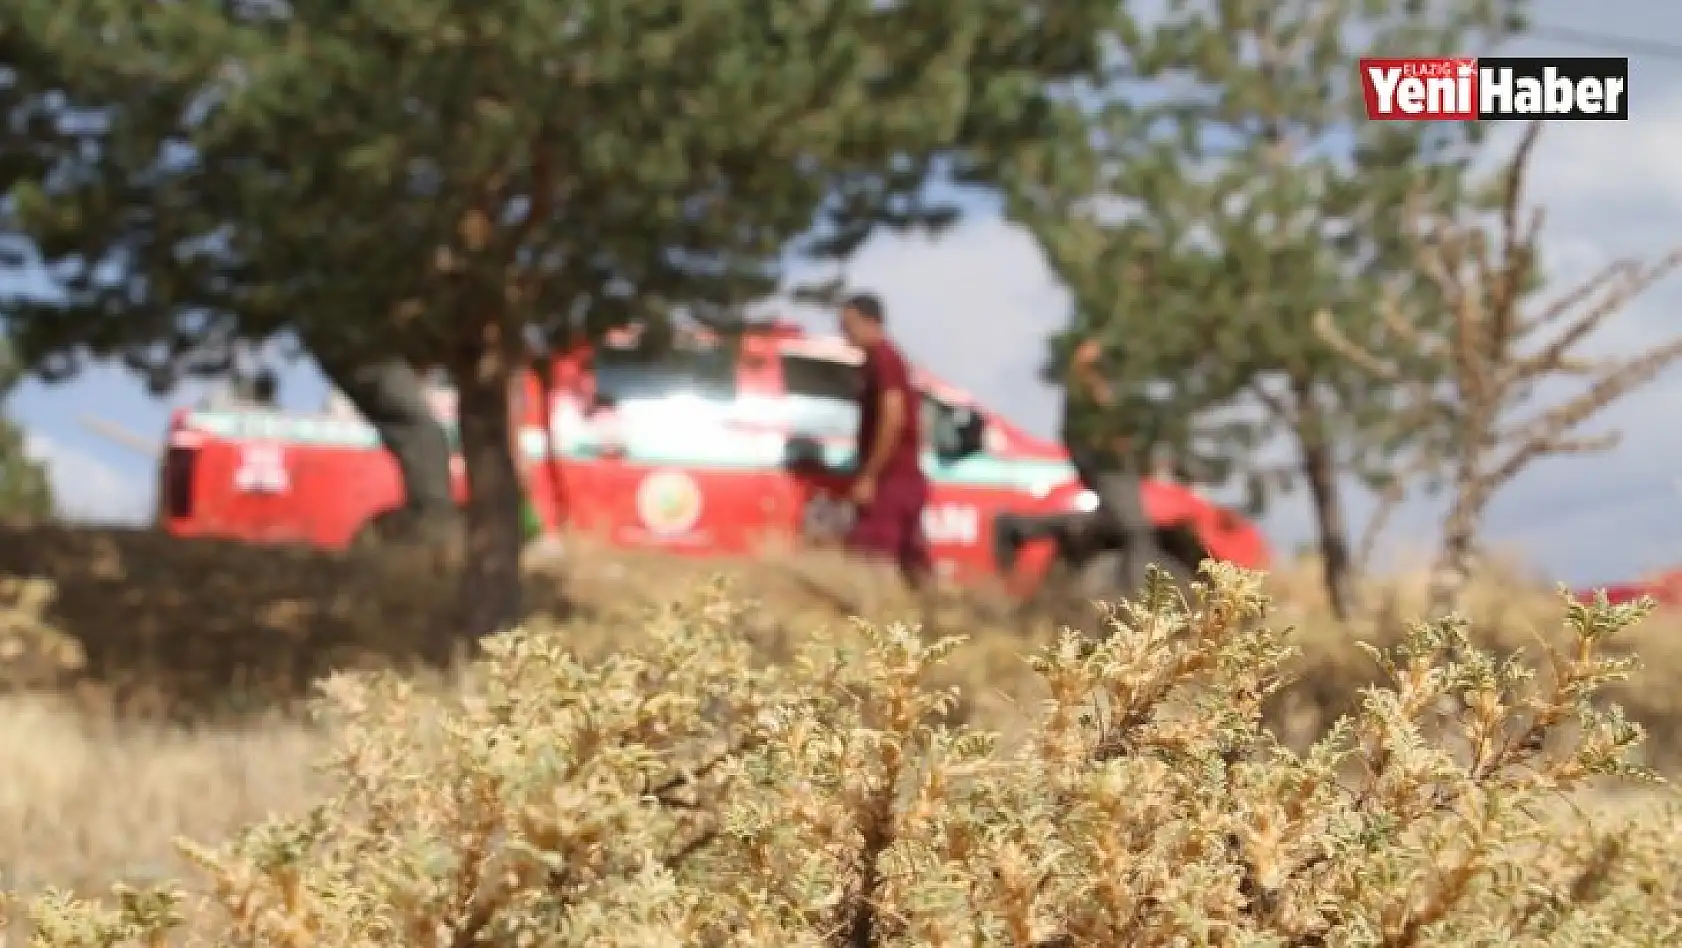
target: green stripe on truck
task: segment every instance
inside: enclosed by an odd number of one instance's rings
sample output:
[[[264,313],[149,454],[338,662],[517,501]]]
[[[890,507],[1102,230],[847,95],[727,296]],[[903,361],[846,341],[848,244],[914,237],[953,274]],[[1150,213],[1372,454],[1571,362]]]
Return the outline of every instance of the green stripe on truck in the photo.
[[[192,412],[185,421],[188,427],[231,440],[266,440],[323,447],[370,449],[381,446],[376,430],[356,419],[306,418],[259,412]],[[779,468],[784,457],[781,436],[738,433],[719,438],[715,432],[678,442],[668,438],[634,439],[625,445],[624,460],[637,464],[697,469],[748,471]],[[921,458],[924,470],[934,482],[966,486],[1009,488],[1041,495],[1075,478],[1074,468],[1065,461],[1003,458],[985,453],[944,464],[928,452]],[[521,445],[528,459],[544,459],[547,439],[541,429],[528,427],[521,431]],[[556,455],[566,460],[587,460],[599,456],[598,445],[576,441],[563,445]],[[851,449],[830,449],[828,462],[838,466],[851,462]]]

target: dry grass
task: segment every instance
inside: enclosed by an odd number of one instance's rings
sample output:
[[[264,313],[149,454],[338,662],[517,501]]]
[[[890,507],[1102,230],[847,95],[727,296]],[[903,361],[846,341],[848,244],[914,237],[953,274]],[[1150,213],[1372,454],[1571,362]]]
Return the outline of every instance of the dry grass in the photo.
[[[336,666],[405,664],[410,629],[439,615],[449,584],[415,574],[416,564],[173,541],[147,534],[77,532],[53,529],[0,537],[0,612],[0,679],[18,693],[0,701],[0,889],[35,891],[49,885],[96,893],[115,880],[191,876],[172,841],[179,836],[213,842],[277,813],[301,813],[328,790],[309,765],[330,747],[328,734],[299,720],[294,703],[303,683]],[[718,573],[761,605],[731,619],[756,665],[784,666],[860,599],[858,576],[822,555],[768,564],[730,564],[575,550],[563,578],[568,600],[555,596],[556,578],[538,572],[531,577],[538,610],[559,621],[555,634],[585,661],[646,645],[649,611]],[[1407,576],[1372,591],[1376,616],[1353,628],[1327,622],[1307,565],[1270,576],[1276,622],[1296,624],[1302,656],[1287,665],[1299,679],[1266,703],[1266,719],[1299,750],[1322,735],[1336,714],[1352,709],[1357,687],[1377,679],[1376,667],[1354,641],[1397,645],[1423,594],[1423,583]],[[950,722],[1001,731],[1007,748],[1032,734],[1033,703],[1048,696],[1046,685],[1022,660],[1027,651],[1053,643],[1053,633],[973,597],[946,605],[938,624],[970,638],[926,673],[930,689],[958,685],[964,694]],[[1682,623],[1663,613],[1620,635],[1613,649],[1636,649],[1648,666],[1611,692],[1653,736],[1650,759],[1665,770],[1682,758],[1682,699],[1670,683],[1682,668]],[[1564,636],[1558,599],[1514,571],[1473,592],[1473,638],[1498,650]],[[1651,797],[1626,792],[1576,797],[1613,821],[1650,804]],[[50,602],[25,603],[24,578],[49,580],[58,595]],[[908,616],[908,603],[887,601],[883,615]],[[29,646],[6,651],[7,635]]]
[[[56,885],[84,891],[100,891],[117,880],[179,877],[185,869],[173,845],[174,838],[218,839],[273,812],[300,809],[323,791],[312,767],[324,748],[319,734],[299,722],[278,720],[240,730],[209,728],[192,731],[117,723],[96,718],[65,702],[39,696],[0,698],[0,760],[5,761],[5,778],[0,781],[0,888],[33,891]]]

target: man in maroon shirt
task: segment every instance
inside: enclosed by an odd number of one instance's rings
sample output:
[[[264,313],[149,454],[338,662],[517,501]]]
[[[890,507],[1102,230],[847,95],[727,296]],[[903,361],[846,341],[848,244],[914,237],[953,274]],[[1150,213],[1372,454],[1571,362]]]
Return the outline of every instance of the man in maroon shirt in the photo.
[[[907,582],[914,588],[921,587],[932,567],[921,521],[929,487],[920,465],[920,402],[904,358],[886,336],[882,303],[875,295],[863,294],[848,298],[841,311],[841,328],[847,340],[864,352],[857,452],[858,464],[850,494],[858,509],[856,522],[847,539],[847,548],[865,557],[895,561]]]

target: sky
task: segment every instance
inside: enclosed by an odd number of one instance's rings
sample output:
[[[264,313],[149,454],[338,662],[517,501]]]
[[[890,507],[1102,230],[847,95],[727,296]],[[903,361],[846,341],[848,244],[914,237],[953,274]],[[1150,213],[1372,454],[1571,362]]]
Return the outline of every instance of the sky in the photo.
[[[1529,196],[1549,214],[1543,239],[1552,270],[1562,282],[1626,255],[1651,260],[1682,244],[1682,176],[1675,159],[1682,151],[1682,53],[1647,47],[1652,38],[1682,37],[1682,6],[1643,0],[1540,0],[1534,20],[1548,30],[1503,47],[1505,55],[1629,55],[1631,118],[1627,123],[1555,122],[1545,129],[1534,162]],[[1036,432],[1053,432],[1060,394],[1036,380],[1047,337],[1067,320],[1068,298],[1031,238],[979,201],[961,224],[937,238],[883,235],[867,244],[845,270],[849,285],[883,295],[894,333],[912,358]],[[1519,554],[1545,575],[1578,584],[1612,581],[1682,561],[1682,438],[1675,436],[1682,413],[1681,367],[1613,407],[1597,426],[1622,431],[1624,443],[1608,455],[1542,461],[1500,493],[1486,521],[1486,538]],[[142,522],[149,514],[154,484],[150,457],[100,436],[87,423],[93,417],[158,441],[172,407],[195,402],[205,390],[192,384],[158,400],[120,366],[100,365],[63,384],[24,383],[4,407],[27,431],[30,449],[48,464],[65,517],[92,522]],[[1682,275],[1664,282],[1633,303],[1595,345],[1604,352],[1633,352],[1682,332]],[[1382,558],[1393,561],[1426,551],[1434,539],[1440,504],[1416,497],[1398,514],[1386,536]],[[1278,549],[1288,552],[1312,541],[1313,531],[1306,500],[1299,494],[1278,502],[1263,523]],[[282,376],[282,401],[290,407],[314,409],[325,399],[326,386],[311,364],[289,366]],[[1631,38],[1627,47],[1604,48],[1566,41],[1573,30]],[[1349,484],[1349,513],[1357,528],[1369,517],[1374,501]]]

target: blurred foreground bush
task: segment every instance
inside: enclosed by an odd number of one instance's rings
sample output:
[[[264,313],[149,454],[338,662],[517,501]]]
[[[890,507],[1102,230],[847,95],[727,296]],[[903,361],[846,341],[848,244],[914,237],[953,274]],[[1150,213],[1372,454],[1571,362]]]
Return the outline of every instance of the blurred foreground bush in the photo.
[[[23,690],[53,685],[67,672],[75,672],[85,666],[85,656],[79,642],[53,625],[48,615],[55,593],[52,582],[37,578],[24,579],[0,575],[0,668],[9,687]]]
[[[1419,625],[1379,659],[1389,679],[1302,755],[1281,747],[1261,724],[1263,703],[1286,682],[1290,635],[1267,628],[1260,576],[1215,566],[1189,611],[1164,586],[1113,613],[1114,636],[1096,649],[1068,636],[1031,659],[1049,697],[1012,745],[947,719],[956,695],[928,684],[956,640],[926,641],[912,628],[859,625],[809,645],[795,663],[764,665],[740,633],[745,610],[718,589],[660,614],[634,649],[585,664],[553,632],[535,628],[495,640],[463,691],[433,695],[390,673],[335,677],[325,685],[324,720],[336,735],[331,798],[309,813],[255,827],[223,847],[184,846],[211,878],[206,907],[172,890],[122,891],[98,905],[53,892],[16,909],[40,946],[159,944],[185,917],[198,940],[221,945],[541,945],[642,946],[1676,944],[1682,899],[1675,821],[1649,818],[1606,828],[1547,808],[1550,797],[1602,777],[1649,779],[1628,760],[1641,731],[1594,697],[1632,665],[1601,653],[1606,640],[1641,617],[1641,607],[1570,608],[1570,647],[1544,652],[1543,671],[1476,651],[1459,624]]]

